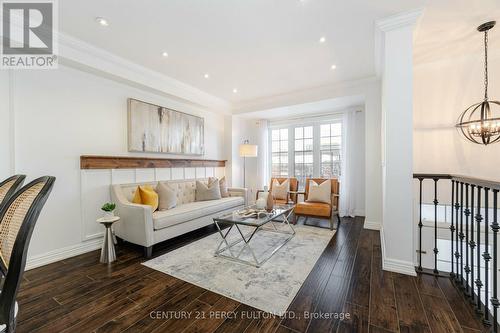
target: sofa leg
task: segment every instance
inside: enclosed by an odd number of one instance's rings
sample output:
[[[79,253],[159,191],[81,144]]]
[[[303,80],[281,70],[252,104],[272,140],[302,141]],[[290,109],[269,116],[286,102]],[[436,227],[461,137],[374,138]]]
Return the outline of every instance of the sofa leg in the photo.
[[[330,230],[334,230],[334,216],[332,215],[329,220],[330,220]]]
[[[144,257],[146,258],[150,258],[152,256],[152,252],[153,246],[148,246],[150,247],[143,247],[144,253]]]

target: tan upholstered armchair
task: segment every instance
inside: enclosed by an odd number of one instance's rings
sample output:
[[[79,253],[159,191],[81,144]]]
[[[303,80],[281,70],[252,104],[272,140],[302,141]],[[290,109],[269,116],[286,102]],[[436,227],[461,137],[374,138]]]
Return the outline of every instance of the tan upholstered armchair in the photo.
[[[328,179],[316,178],[306,178],[305,191],[304,193],[305,197],[305,201],[303,202],[297,203],[294,211],[295,217],[295,221],[301,216],[306,217],[306,222],[309,216],[313,217],[330,219],[330,229],[334,230],[333,229],[333,216],[337,215],[338,224],[340,222],[340,218],[338,214],[339,200],[339,190],[340,186],[339,182],[337,178]],[[325,181],[331,181],[331,203],[315,202],[311,202],[307,201],[308,199],[310,181],[313,181],[319,184],[323,183]]]
[[[299,183],[298,179],[293,177],[291,178],[273,177],[275,178],[271,178],[269,189],[272,193],[272,186],[275,179],[281,184],[288,179],[289,179],[290,183],[290,187],[288,196],[288,200],[278,200],[280,199],[275,200],[275,203],[280,204],[285,204],[289,202],[297,203],[297,192],[299,184]],[[262,190],[258,190],[256,194],[256,199],[260,198],[259,197],[259,194],[265,192]]]

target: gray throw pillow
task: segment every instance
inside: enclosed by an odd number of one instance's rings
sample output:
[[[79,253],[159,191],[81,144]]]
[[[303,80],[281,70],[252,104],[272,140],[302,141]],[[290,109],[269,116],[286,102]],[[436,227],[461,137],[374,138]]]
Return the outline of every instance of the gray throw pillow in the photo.
[[[221,195],[219,181],[217,180],[212,182],[207,185],[199,181],[196,181],[195,201],[199,201],[214,200],[221,199]]]
[[[159,204],[158,209],[162,211],[170,209],[176,207],[177,201],[177,194],[175,189],[171,188],[168,184],[160,182],[157,187],[157,191],[159,198]]]

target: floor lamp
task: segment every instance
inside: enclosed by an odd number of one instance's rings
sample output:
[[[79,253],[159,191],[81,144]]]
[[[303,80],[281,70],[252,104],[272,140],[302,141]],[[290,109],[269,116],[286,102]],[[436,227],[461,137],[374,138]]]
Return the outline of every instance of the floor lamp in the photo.
[[[258,146],[256,145],[249,144],[249,140],[245,140],[244,143],[239,146],[239,151],[240,157],[243,157],[244,161],[244,167],[243,165],[244,173],[244,182],[243,187],[246,188],[246,158],[249,157],[257,157]]]

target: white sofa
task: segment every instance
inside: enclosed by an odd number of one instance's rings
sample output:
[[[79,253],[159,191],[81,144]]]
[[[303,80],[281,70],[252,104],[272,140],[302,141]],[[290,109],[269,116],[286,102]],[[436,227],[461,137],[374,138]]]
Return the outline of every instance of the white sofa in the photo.
[[[145,257],[151,257],[153,245],[207,225],[213,224],[213,218],[227,212],[242,208],[246,203],[246,188],[228,188],[229,197],[217,200],[201,201],[195,201],[196,180],[174,180],[165,182],[177,190],[177,206],[169,210],[152,212],[152,208],[147,205],[135,204],[131,202],[135,191],[138,185],[151,185],[154,189],[159,182],[153,182],[129,184],[119,184],[111,186],[111,200],[116,203],[116,213],[122,219],[113,226],[115,233],[119,238],[144,247]],[[206,178],[200,181],[207,182]]]

